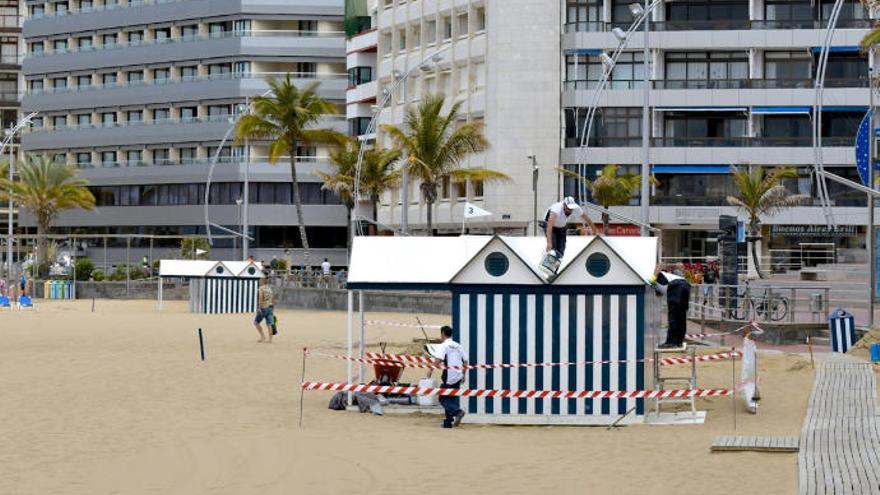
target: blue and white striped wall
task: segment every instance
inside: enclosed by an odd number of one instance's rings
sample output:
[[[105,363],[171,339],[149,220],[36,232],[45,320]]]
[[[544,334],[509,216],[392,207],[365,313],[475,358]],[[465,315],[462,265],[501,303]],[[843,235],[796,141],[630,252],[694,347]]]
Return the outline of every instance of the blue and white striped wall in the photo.
[[[644,337],[644,286],[607,286],[603,287],[463,285],[453,287],[453,318],[454,338],[466,349],[471,363],[515,363],[632,360],[628,363],[484,370],[469,370],[467,388],[523,390],[645,390],[645,365],[640,360],[645,358]],[[634,406],[636,417],[644,414],[644,399],[537,399],[467,398],[462,405],[468,413],[495,423],[515,418],[524,423],[610,423]]]
[[[829,330],[832,346],[832,351],[839,353],[846,353],[853,345],[857,340],[854,318],[853,315],[838,307],[829,318]]]
[[[256,313],[259,278],[207,277],[190,279],[190,308],[192,313],[218,314],[241,313]]]

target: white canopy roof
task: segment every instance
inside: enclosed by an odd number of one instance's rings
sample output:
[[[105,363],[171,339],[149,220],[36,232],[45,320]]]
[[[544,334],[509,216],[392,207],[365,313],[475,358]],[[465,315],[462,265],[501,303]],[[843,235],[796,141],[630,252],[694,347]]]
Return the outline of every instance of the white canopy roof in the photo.
[[[262,265],[258,262],[235,261],[192,260],[161,260],[160,263],[159,273],[160,277],[195,277],[218,276],[215,272],[215,267],[220,266],[225,267],[224,276],[251,278],[262,278]],[[249,267],[254,267],[254,273],[250,273]]]
[[[364,284],[392,285],[397,284],[442,285],[453,283],[453,278],[476,259],[484,257],[483,249],[494,239],[500,240],[538,276],[536,283],[553,284],[540,268],[540,262],[546,246],[546,239],[542,237],[474,236],[448,237],[361,237],[354,238],[348,283],[353,285]],[[621,237],[601,238],[638,278],[646,284],[656,265],[657,239],[648,237]],[[569,265],[598,238],[591,236],[570,236],[567,241],[566,254],[557,273],[561,275]],[[583,284],[590,285],[595,283],[584,276]],[[633,279],[631,275],[629,281],[620,283],[631,284]],[[487,275],[486,282],[491,282],[493,278]],[[571,272],[568,277],[571,284]]]

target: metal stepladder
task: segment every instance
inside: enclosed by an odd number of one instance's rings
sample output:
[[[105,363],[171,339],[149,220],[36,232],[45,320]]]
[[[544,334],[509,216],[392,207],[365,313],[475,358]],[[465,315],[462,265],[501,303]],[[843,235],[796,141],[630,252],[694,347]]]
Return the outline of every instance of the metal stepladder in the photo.
[[[697,385],[695,346],[689,345],[684,349],[672,349],[668,350],[655,348],[653,352],[653,384],[655,390],[665,390],[686,388],[687,389],[696,389]],[[684,355],[688,356],[690,360],[690,375],[679,374],[663,376],[663,368],[660,362],[663,357],[673,357],[669,355],[677,357]],[[679,398],[654,398],[654,414],[659,416],[663,404],[689,404],[692,414],[696,417],[696,400],[694,396]],[[672,370],[676,368],[666,367]]]

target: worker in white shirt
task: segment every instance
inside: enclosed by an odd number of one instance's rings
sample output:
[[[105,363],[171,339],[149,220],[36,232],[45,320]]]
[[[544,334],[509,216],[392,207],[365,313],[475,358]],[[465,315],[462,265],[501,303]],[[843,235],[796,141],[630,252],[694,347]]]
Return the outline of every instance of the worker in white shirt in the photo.
[[[683,348],[686,331],[687,319],[691,286],[683,277],[667,272],[657,270],[651,281],[659,297],[665,294],[667,299],[668,327],[666,341],[657,347],[667,350]]]
[[[466,352],[460,345],[452,339],[453,329],[448,326],[442,326],[441,331],[442,342],[437,356],[445,367],[441,376],[440,388],[447,388],[456,389],[460,388],[464,380],[467,363]],[[445,418],[443,422],[443,428],[451,428],[460,424],[465,413],[460,407],[460,401],[458,396],[448,396],[440,395],[439,400],[445,412]],[[428,377],[430,378],[433,370],[429,370]]]
[[[330,263],[327,258],[324,258],[323,263],[322,261],[321,267],[323,275],[328,276],[331,274],[331,267]]]
[[[587,234],[594,235],[600,233],[591,219],[587,216],[583,210],[570,195],[560,202],[554,203],[547,209],[544,220],[546,223],[545,230],[547,242],[546,247],[547,253],[554,249],[558,254],[557,256],[560,260],[564,254],[566,244],[567,228],[567,223],[571,217],[580,217],[588,225]]]

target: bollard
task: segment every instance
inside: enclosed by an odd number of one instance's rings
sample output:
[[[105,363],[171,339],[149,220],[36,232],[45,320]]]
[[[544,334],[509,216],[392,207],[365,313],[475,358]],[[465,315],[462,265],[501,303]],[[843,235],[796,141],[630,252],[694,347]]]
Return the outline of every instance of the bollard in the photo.
[[[199,341],[200,351],[201,361],[205,361],[205,355],[203,339],[203,335],[202,328],[199,328],[198,331]]]
[[[94,313],[95,309],[95,297],[92,298],[91,312]]]

